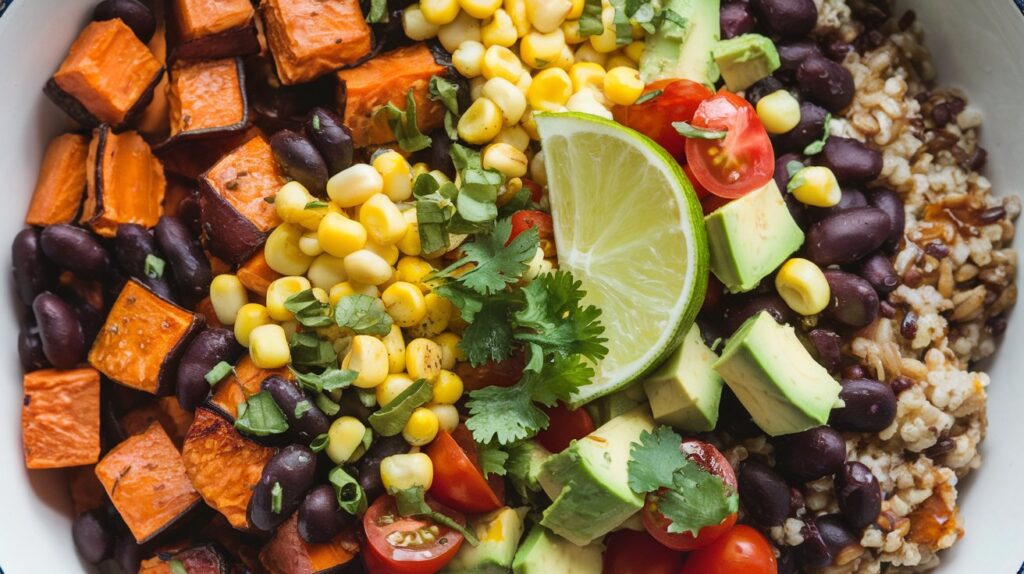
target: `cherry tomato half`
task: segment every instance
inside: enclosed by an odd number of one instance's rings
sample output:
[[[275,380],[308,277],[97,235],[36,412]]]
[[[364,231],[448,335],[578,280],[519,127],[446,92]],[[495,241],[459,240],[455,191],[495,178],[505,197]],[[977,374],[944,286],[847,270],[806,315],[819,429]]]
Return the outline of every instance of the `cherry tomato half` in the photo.
[[[398,516],[394,499],[389,494],[378,498],[369,508],[364,516],[363,524],[367,539],[366,550],[366,560],[372,574],[434,574],[446,565],[456,554],[463,541],[463,535],[446,527],[426,519]],[[428,503],[434,510],[444,514],[461,524],[466,524],[462,515],[428,499]],[[428,534],[426,538],[415,535]]]
[[[434,468],[434,476],[429,492],[436,500],[457,510],[469,513],[478,513],[494,510],[502,506],[503,490],[501,481],[495,475],[493,483],[486,481],[479,467],[476,446],[471,434],[465,427],[460,425],[452,433],[442,430],[432,442],[426,447],[425,452],[430,458]]]
[[[745,525],[738,525],[710,545],[695,551],[690,554],[680,574],[777,574],[777,564],[771,545],[757,530]]]
[[[553,453],[558,453],[566,449],[573,440],[577,440],[593,432],[595,425],[588,412],[582,408],[571,410],[560,403],[554,407],[543,409],[549,418],[549,425],[537,435],[537,439],[544,448]]]
[[[695,177],[691,168],[687,165],[683,165],[682,168],[685,174],[693,187],[698,199],[702,201],[710,195],[710,192],[700,184]]]
[[[522,210],[514,213],[511,218],[512,229],[506,245],[523,232],[532,227],[538,228],[539,239],[552,241],[554,237],[552,217],[545,212],[534,210]]]
[[[606,548],[603,559],[603,574],[677,574],[684,558],[684,554],[672,550],[660,544],[647,533],[625,529],[611,533],[605,540]]]
[[[736,522],[737,514],[733,513],[717,525],[702,528],[695,538],[690,532],[672,533],[667,529],[672,522],[658,510],[658,491],[647,495],[641,517],[646,530],[662,544],[674,550],[687,551],[707,546],[730,530]],[[723,455],[713,446],[707,443],[695,440],[684,440],[679,448],[688,458],[709,473],[722,479],[728,489],[736,492],[737,484],[734,471]]]
[[[543,197],[543,191],[542,187],[531,179],[523,177],[522,180],[523,187],[529,190],[531,195],[531,200],[535,203],[539,203]]]
[[[672,122],[692,121],[696,110],[702,101],[713,96],[713,92],[703,85],[687,79],[670,79],[653,82],[644,89],[646,94],[660,89],[662,93],[642,103],[616,109],[615,117],[619,122],[644,134],[666,149],[674,157],[682,163],[684,158],[685,139],[671,126]]]
[[[694,114],[692,125],[696,127],[727,132],[725,138],[717,139],[688,138],[685,146],[686,158],[695,178],[711,193],[723,197],[739,197],[766,184],[773,177],[775,159],[770,139],[754,108],[745,99],[722,89],[713,97],[702,102]]]

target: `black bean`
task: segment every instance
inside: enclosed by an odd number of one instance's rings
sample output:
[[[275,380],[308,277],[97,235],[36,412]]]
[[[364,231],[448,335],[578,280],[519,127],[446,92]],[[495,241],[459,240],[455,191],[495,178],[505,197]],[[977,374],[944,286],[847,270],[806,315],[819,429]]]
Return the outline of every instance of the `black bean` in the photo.
[[[823,267],[853,263],[879,248],[887,238],[891,227],[891,221],[884,211],[871,207],[861,207],[848,209],[831,215],[812,225],[806,235],[805,248],[808,258]]]
[[[26,324],[20,329],[18,340],[18,350],[20,362],[24,371],[27,372],[43,369],[50,365],[43,350],[42,341],[39,335],[38,328],[34,325]]]
[[[769,30],[785,38],[800,38],[807,35],[816,25],[818,12],[813,0],[754,0],[752,3],[759,19]]]
[[[914,386],[914,381],[908,377],[900,375],[894,378],[890,383],[890,387],[895,395],[898,396],[903,392]]]
[[[841,351],[843,342],[841,337],[833,331],[819,328],[811,330],[808,334],[808,338],[812,344],[814,348],[818,362],[830,372],[834,372],[840,367],[842,356]]]
[[[760,436],[764,433],[753,420],[751,416],[730,388],[726,386],[722,390],[719,411],[719,419],[717,428],[726,432],[735,439],[746,439]]]
[[[303,185],[311,192],[315,194],[320,194],[324,192],[329,175],[326,163],[315,145],[304,136],[296,132],[286,129],[278,132],[271,137],[270,143],[273,154],[276,160],[286,174]]]
[[[846,522],[850,527],[858,530],[866,527],[874,522],[880,513],[882,496],[878,480],[867,466],[859,462],[852,461],[845,464],[842,472],[836,474],[834,482],[837,501],[840,510]]]
[[[761,526],[781,526],[789,514],[790,508],[790,488],[782,478],[773,469],[762,463],[755,460],[748,460],[741,465],[738,475],[738,490],[741,501],[748,515]]]
[[[91,348],[93,343],[101,330],[105,320],[104,314],[89,303],[80,300],[73,308],[81,326],[86,348]]]
[[[942,437],[933,445],[922,452],[931,459],[935,460],[951,452],[955,449],[956,445],[955,441],[949,437]]]
[[[321,485],[311,489],[297,510],[297,526],[300,537],[308,543],[324,543],[332,539],[346,527],[355,522],[355,517],[344,511],[338,506],[337,497],[333,487],[329,485]]]
[[[788,43],[778,45],[777,50],[780,62],[780,72],[782,72],[790,78],[794,77],[797,70],[802,62],[808,58],[823,55],[819,47],[816,43],[808,41],[800,41],[796,42]]]
[[[797,554],[792,547],[776,548],[779,552],[777,559],[777,567],[776,574],[799,574],[799,563]]]
[[[144,4],[136,0],[103,0],[94,8],[93,21],[103,21],[117,19],[122,20],[133,32],[143,44],[147,44],[154,35],[156,28],[156,20],[151,10]]]
[[[849,187],[845,187],[841,189],[841,195],[839,203],[829,208],[810,208],[807,210],[809,219],[815,222],[830,216],[849,209],[868,206],[867,196],[860,189]]]
[[[75,546],[80,556],[89,563],[96,564],[108,558],[112,553],[114,540],[107,527],[107,522],[104,515],[99,511],[93,511],[80,514],[74,520],[72,524],[72,535]]]
[[[847,272],[836,270],[826,270],[824,273],[831,289],[831,299],[829,307],[823,312],[826,316],[844,325],[854,328],[864,327],[872,323],[879,314],[880,304],[878,295],[870,283],[856,275]]]
[[[796,127],[784,134],[777,135],[772,137],[773,145],[780,152],[792,152],[801,153],[808,145],[822,137],[828,111],[812,102],[803,101],[800,105],[800,119]]]
[[[304,127],[305,135],[313,144],[319,152],[326,164],[330,174],[337,174],[352,165],[354,148],[350,130],[344,125],[342,118],[332,111],[322,107],[317,107],[311,110],[309,118]]]
[[[114,548],[114,562],[120,567],[122,574],[129,574],[138,571],[142,559],[143,547],[136,543],[130,532],[123,535],[117,538]]]
[[[19,232],[15,237],[12,243],[12,270],[14,278],[15,288],[22,303],[26,306],[30,306],[38,294],[53,288],[56,283],[56,272],[53,265],[46,257],[41,249],[39,231],[35,228],[28,228]]]
[[[900,279],[889,257],[881,253],[875,253],[862,260],[857,266],[857,274],[869,282],[879,294],[887,294],[896,289],[899,284]]]
[[[807,567],[814,569],[826,567],[832,563],[833,557],[830,551],[817,527],[816,522],[812,519],[804,520],[804,527],[800,530],[804,540],[797,548],[798,556],[800,563]]]
[[[823,51],[824,55],[830,59],[839,63],[843,62],[848,54],[854,51],[853,45],[847,42],[838,39],[829,42],[825,45]]]
[[[146,228],[138,224],[128,223],[118,226],[113,244],[114,256],[119,268],[125,275],[138,278],[146,276],[145,271],[147,257],[153,256],[160,257],[154,238]]]
[[[873,181],[880,176],[883,166],[883,158],[880,152],[857,140],[850,138],[833,136],[828,139],[820,157],[823,165],[831,169],[840,183],[845,184],[858,184]]]
[[[307,447],[296,445],[289,445],[278,452],[265,465],[259,481],[253,488],[252,496],[249,502],[247,514],[249,522],[257,529],[263,531],[272,530],[289,518],[298,507],[315,480],[316,456]],[[275,512],[275,498],[279,505]],[[275,490],[279,491],[278,497],[273,494]]]
[[[156,226],[154,236],[171,270],[177,292],[186,305],[191,306],[204,298],[208,293],[212,275],[210,265],[198,241],[181,219],[173,216],[162,216]]]
[[[853,364],[844,368],[842,372],[842,377],[845,379],[851,379],[864,378],[866,375],[866,371],[861,365],[857,364]]]
[[[806,230],[808,225],[807,206],[800,202],[793,194],[784,192],[783,197],[790,215],[794,221],[801,229]]]
[[[784,301],[776,293],[748,296],[743,295],[730,297],[725,303],[726,309],[723,315],[724,325],[729,335],[735,332],[746,320],[762,311],[767,311],[780,324],[790,322],[794,317],[794,313]]]
[[[853,78],[849,71],[841,65],[823,56],[813,56],[805,59],[800,65],[795,76],[801,93],[832,113],[838,113],[849,105],[853,100],[855,89]]]
[[[200,218],[201,214],[201,209],[198,191],[193,191],[183,198],[179,204],[177,215],[185,224],[194,236],[198,237],[202,235],[202,227]]]
[[[744,91],[745,98],[751,105],[756,107],[757,103],[764,97],[777,91],[784,89],[782,82],[772,76],[768,76],[756,82]]]
[[[794,172],[804,166],[800,155],[795,153],[785,153],[776,158],[775,168],[773,177],[780,190],[784,192],[787,188],[791,178],[789,166],[794,162],[801,165],[795,168]],[[784,193],[784,197],[791,195]]]
[[[81,278],[94,279],[102,277],[109,267],[109,258],[107,253],[96,237],[90,232],[84,229],[64,224],[59,224],[45,227],[40,234],[40,245],[44,254],[52,261],[61,268],[72,272]]]
[[[777,469],[787,477],[799,483],[809,482],[836,473],[841,469],[846,457],[846,445],[841,435],[835,430],[827,426],[821,426],[806,431],[782,437],[777,446],[776,461]]]
[[[388,437],[376,437],[364,456],[357,462],[357,480],[370,500],[374,499],[384,492],[380,474],[380,464],[383,459],[396,454],[406,453],[410,448],[408,444],[400,435]]]
[[[211,390],[211,385],[204,377],[219,363],[223,361],[232,365],[242,352],[242,348],[236,341],[232,331],[225,329],[210,329],[200,333],[191,341],[181,357],[177,373],[176,394],[178,402],[182,409],[191,412],[204,402]]]
[[[891,253],[895,253],[903,237],[905,229],[905,213],[904,204],[900,196],[893,190],[886,188],[875,188],[867,199],[870,205],[885,212],[889,216],[891,224],[885,241],[883,245],[885,249]]]
[[[454,178],[455,170],[454,164],[451,155],[451,141],[444,130],[436,130],[430,134],[431,139],[430,158],[428,163],[431,168],[439,170],[450,178]]]
[[[740,3],[732,3],[721,6],[720,11],[720,26],[722,39],[727,39],[751,32],[756,25],[756,21],[751,9],[748,5]]]
[[[848,564],[864,553],[864,549],[859,544],[859,539],[845,524],[843,518],[837,514],[829,514],[816,517],[814,521],[818,532],[832,558],[831,562],[835,564]]]
[[[289,425],[288,434],[294,442],[302,444],[310,444],[317,436],[327,433],[331,422],[324,414],[306,395],[299,387],[279,376],[269,376],[261,382],[261,389],[269,392],[286,417]]]
[[[85,341],[81,325],[72,307],[55,294],[47,292],[38,295],[32,305],[33,312],[46,358],[56,369],[70,369],[83,360],[85,355]]]
[[[839,397],[844,401],[844,406],[833,410],[830,417],[830,424],[837,429],[858,432],[879,432],[887,428],[894,421],[897,410],[897,399],[890,385],[871,379],[843,380]]]

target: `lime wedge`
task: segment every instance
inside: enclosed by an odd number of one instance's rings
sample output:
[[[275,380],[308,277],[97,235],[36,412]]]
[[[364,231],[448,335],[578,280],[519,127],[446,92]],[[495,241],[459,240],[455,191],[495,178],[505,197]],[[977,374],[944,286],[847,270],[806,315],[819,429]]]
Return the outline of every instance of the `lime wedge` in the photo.
[[[657,144],[637,132],[616,123],[588,115],[569,113],[538,115],[537,122],[543,148],[556,241],[559,267],[570,271],[587,292],[584,302],[601,308],[609,354],[596,365],[596,378],[573,396],[573,408],[629,385],[657,366],[677,346],[696,317],[705,292],[708,270],[708,249],[700,202],[678,164]]]

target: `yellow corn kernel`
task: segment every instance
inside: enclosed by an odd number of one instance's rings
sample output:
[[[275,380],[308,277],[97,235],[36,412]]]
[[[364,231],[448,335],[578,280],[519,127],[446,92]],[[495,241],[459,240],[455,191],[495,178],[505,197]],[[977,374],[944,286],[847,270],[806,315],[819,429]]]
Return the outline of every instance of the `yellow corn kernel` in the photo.
[[[572,95],[572,83],[567,72],[559,68],[549,68],[540,72],[535,76],[527,94],[528,103],[534,109],[540,111],[559,111]]]
[[[254,328],[249,335],[249,349],[251,358],[255,366],[262,369],[277,369],[288,365],[291,361],[290,350],[285,330],[278,324],[265,324]]]
[[[800,258],[792,258],[782,266],[776,276],[775,285],[779,294],[791,309],[800,314],[806,316],[814,315],[821,312],[829,305],[831,297],[830,286],[821,269],[811,261]]]
[[[611,112],[599,99],[603,99],[599,93],[589,88],[585,88],[572,95],[566,104],[566,108],[570,111],[575,112],[586,113],[609,119],[613,117]]]
[[[412,446],[424,446],[433,441],[439,430],[439,420],[435,413],[426,408],[420,407],[414,410],[406,424],[403,430],[403,438]]]
[[[299,249],[305,254],[311,257],[317,257],[324,252],[320,246],[318,236],[316,231],[307,231],[300,237],[299,244]]]
[[[564,35],[565,40],[568,45],[576,45],[586,41],[586,37],[580,35],[579,23],[578,20],[567,20],[562,24],[561,29]]]
[[[352,340],[349,352],[343,359],[342,368],[354,370],[359,374],[352,385],[361,388],[373,388],[383,382],[389,373],[387,351],[383,342],[377,338],[365,335],[355,335]]]
[[[602,21],[604,28],[602,34],[589,36],[590,44],[596,51],[606,54],[613,52],[618,49],[617,36],[614,20],[615,8],[606,4],[602,12]]]
[[[421,242],[417,217],[417,213],[415,209],[408,209],[402,212],[403,217],[408,224],[408,230],[399,242],[395,245],[400,252],[405,255],[418,256],[421,252]]]
[[[481,63],[481,72],[484,78],[489,79],[497,77],[503,78],[511,82],[513,82],[517,80],[522,71],[522,63],[517,55],[508,48],[496,45],[492,45],[485,50],[483,59]]]
[[[553,66],[560,68],[566,71],[570,70],[575,61],[574,54],[570,47],[566,44],[562,49],[558,58],[553,62]]]
[[[427,262],[419,257],[411,256],[401,257],[396,266],[396,276],[397,280],[414,284],[424,293],[429,292],[429,288],[422,283],[423,278],[434,270],[432,266]]]
[[[528,70],[524,70],[517,81],[515,83],[516,87],[525,95],[528,91],[531,84],[532,86],[533,77]]]
[[[442,369],[439,374],[433,386],[433,402],[441,404],[455,404],[462,396],[464,389],[464,385],[462,380],[458,375],[451,371]]]
[[[393,324],[388,334],[381,339],[384,344],[388,354],[389,372],[393,374],[405,371],[405,351],[406,347],[404,338],[401,328]]]
[[[381,245],[392,245],[398,242],[408,230],[409,225],[396,205],[387,195],[379,194],[368,199],[359,210],[359,220],[366,229],[369,241]]]
[[[635,63],[639,63],[645,49],[645,42],[641,41],[634,41],[622,49],[623,54],[629,58]]]
[[[548,182],[546,172],[545,157],[542,149],[531,157],[529,169],[530,179],[537,183],[543,187],[546,187]]]
[[[509,144],[501,143],[492,143],[485,148],[482,154],[482,166],[486,169],[494,169],[509,178],[523,177],[526,173],[528,164],[527,157],[523,152]]]
[[[334,213],[329,213],[322,220],[317,232],[320,246],[327,253],[336,257],[344,257],[363,248],[367,241],[367,231],[362,223],[350,219],[340,214]]]
[[[578,63],[583,62],[599,64],[603,69],[607,61],[607,55],[594,49],[592,45],[588,42],[578,47],[574,53],[575,62]]]
[[[342,464],[350,460],[357,449],[361,447],[367,429],[361,421],[351,416],[344,416],[333,421],[328,431],[328,443],[325,451],[328,457],[336,464]]]
[[[270,233],[264,246],[264,253],[268,266],[275,271],[284,275],[301,275],[305,273],[313,259],[300,250],[299,245],[304,229],[296,224],[282,223]]]
[[[514,84],[503,78],[498,77],[485,81],[480,94],[495,103],[501,111],[505,126],[511,126],[517,124],[526,110],[526,97]]]
[[[528,109],[521,120],[520,125],[532,140],[539,141],[539,134],[534,113],[532,109]]]
[[[578,92],[586,88],[602,92],[603,90],[606,71],[601,65],[591,62],[575,62],[569,71],[569,75],[572,82],[574,92]]]
[[[432,38],[436,36],[439,30],[439,25],[429,22],[423,12],[419,5],[413,5],[406,8],[402,14],[402,25],[406,36],[415,41],[424,41]]]
[[[494,139],[492,143],[500,143],[507,144],[521,151],[525,152],[529,145],[530,141],[530,135],[520,126],[514,125],[503,128]]]
[[[460,137],[468,143],[472,144],[481,145],[489,142],[499,133],[503,125],[503,116],[499,107],[488,98],[480,97],[474,101],[458,121],[457,130]]]
[[[527,13],[526,4],[526,0],[504,0],[503,8],[509,15],[516,29],[517,36],[521,38],[530,31],[531,25]]]
[[[365,248],[370,251],[376,254],[386,261],[390,265],[394,265],[399,258],[400,254],[398,247],[395,245],[381,245],[371,241],[366,244]]]
[[[606,67],[610,70],[616,68],[621,67],[633,69],[637,69],[637,64],[620,52],[617,52],[610,55],[606,63]]]
[[[424,18],[427,22],[436,26],[441,26],[450,23],[456,18],[459,13],[460,8],[457,0],[421,0],[419,3],[419,9],[422,13]]]
[[[799,102],[788,90],[780,89],[761,98],[758,102],[756,108],[757,114],[767,131],[772,134],[782,134],[790,131],[798,125],[801,118]]]
[[[462,9],[471,16],[480,20],[485,20],[492,17],[496,11],[502,6],[502,0],[457,0]]]
[[[311,284],[307,278],[300,276],[285,276],[270,283],[267,289],[266,306],[271,318],[277,321],[285,321],[294,318],[293,313],[285,308],[285,301],[294,295],[311,288]]]
[[[378,405],[382,407],[386,406],[394,400],[399,395],[415,383],[407,374],[400,373],[388,375],[383,382],[374,389]]]
[[[429,293],[424,296],[426,311],[425,316],[422,321],[408,329],[410,336],[429,338],[439,334],[447,329],[452,318],[453,312],[453,308],[451,302],[447,299],[434,293]]]
[[[272,320],[265,306],[255,303],[247,303],[240,308],[237,313],[234,322],[234,335],[239,344],[245,347],[249,347],[250,343],[250,335],[255,328],[272,323]]]
[[[810,206],[827,208],[838,204],[842,195],[841,189],[834,174],[829,168],[822,166],[809,166],[801,169],[793,176],[788,185],[787,189],[800,202]]]
[[[411,378],[422,379],[432,382],[436,379],[440,372],[441,349],[438,344],[429,339],[423,338],[416,338],[408,343],[406,349],[406,371]]]
[[[329,301],[332,306],[337,306],[338,302],[344,297],[357,294],[373,297],[379,297],[379,291],[377,287],[373,285],[364,285],[348,281],[344,281],[331,287],[329,291]]]
[[[425,162],[418,162],[412,165],[412,178],[414,182],[420,175],[424,175],[430,173],[430,166]]]
[[[469,41],[481,42],[482,38],[479,20],[475,19],[466,12],[461,11],[454,20],[447,24],[441,26],[438,32],[438,39],[448,53],[454,52],[463,42]]]
[[[235,275],[227,274],[222,274],[215,277],[210,284],[210,300],[218,320],[223,325],[233,325],[239,310],[248,303],[248,294],[245,288]]]
[[[425,407],[437,416],[439,423],[439,428],[447,432],[452,432],[457,428],[460,422],[459,414],[457,409],[454,405],[446,404],[429,403]]]
[[[381,175],[383,179],[383,194],[393,201],[398,202],[404,201],[410,198],[412,193],[412,169],[405,157],[394,151],[387,151],[376,155],[373,160],[372,165]]]
[[[396,325],[403,327],[411,327],[419,323],[426,315],[426,306],[423,294],[420,289],[410,282],[397,281],[383,291],[381,298],[388,313]]]
[[[432,461],[427,454],[420,452],[392,455],[381,460],[380,469],[381,481],[387,492],[391,493],[418,487],[428,491],[432,483],[434,471]]]
[[[307,220],[317,220],[323,215],[315,210],[307,210],[305,206],[316,200],[300,182],[292,181],[282,186],[274,197],[274,208],[278,216],[285,222],[304,225]]]
[[[441,363],[441,368],[447,370],[452,370],[458,361],[467,359],[459,348],[459,344],[461,339],[457,334],[450,332],[444,332],[431,339],[440,346],[442,354]]]
[[[538,247],[533,257],[529,262],[526,271],[523,272],[522,277],[523,281],[530,282],[538,276],[544,271],[544,250],[540,247]]]
[[[469,81],[469,88],[470,100],[474,101],[482,96],[483,87],[487,80],[481,76],[473,78]]]
[[[560,27],[567,17],[569,13],[573,8],[571,0],[526,0],[526,7],[527,15],[534,28],[543,33],[549,33]]]
[[[639,73],[636,69],[620,66],[609,70],[605,77],[603,94],[613,103],[624,106],[633,104],[643,92],[644,84],[640,77]]]
[[[464,41],[452,54],[452,61],[453,65],[460,74],[467,78],[472,79],[480,76],[485,49],[484,45],[479,42],[471,41]]]
[[[520,56],[523,63],[532,68],[537,69],[546,68],[559,59],[563,50],[566,46],[566,39],[563,31],[559,28],[549,33],[542,33],[535,31],[529,33],[520,40]]]
[[[384,181],[380,173],[369,164],[356,164],[332,176],[328,181],[327,186],[328,194],[334,203],[343,208],[355,207],[363,203],[372,196],[383,192]]]
[[[494,45],[509,47],[513,46],[518,38],[516,27],[510,15],[504,9],[498,9],[491,18],[481,29],[481,34],[483,45],[488,47]]]
[[[388,281],[393,274],[393,270],[388,262],[375,253],[367,249],[362,249],[347,255],[344,259],[344,267],[351,281],[368,285],[380,285]]]
[[[307,272],[307,276],[312,286],[320,289],[329,290],[334,286],[347,280],[347,273],[345,272],[343,259],[326,253],[316,257]]]

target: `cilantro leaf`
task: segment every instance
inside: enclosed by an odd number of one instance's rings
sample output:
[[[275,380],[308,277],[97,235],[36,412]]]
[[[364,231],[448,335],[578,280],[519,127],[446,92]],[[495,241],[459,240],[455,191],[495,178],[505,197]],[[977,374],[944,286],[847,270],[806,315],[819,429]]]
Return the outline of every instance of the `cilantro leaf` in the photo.
[[[205,379],[211,387],[215,386],[229,375],[234,372],[234,367],[230,364],[224,361],[220,361],[209,371],[204,376]]]
[[[657,508],[670,522],[667,532],[674,533],[690,532],[695,537],[703,527],[718,525],[728,516],[738,510],[738,496],[728,490],[722,479],[708,472],[686,459],[686,464],[675,472],[673,487],[657,495]]]
[[[539,374],[527,373],[532,385],[532,400],[552,408],[558,402],[568,402],[575,391],[591,381],[595,373],[593,367],[586,363],[580,355],[573,355],[564,358],[556,357],[553,362],[545,364]]]
[[[348,388],[354,382],[358,375],[357,372],[347,369],[342,370],[332,366],[321,373],[303,373],[291,368],[290,369],[303,388],[315,393],[328,392]]]
[[[477,453],[479,462],[485,479],[492,474],[500,476],[506,476],[506,471],[505,465],[510,455],[502,450],[496,445],[492,443],[477,444]]]
[[[407,489],[394,491],[389,493],[394,497],[398,514],[404,517],[423,517],[431,520],[438,524],[460,533],[464,538],[466,542],[473,546],[477,546],[480,542],[473,533],[458,522],[443,513],[434,510],[425,502],[425,493],[423,487],[418,486]]]
[[[310,449],[315,453],[319,453],[326,449],[329,442],[329,438],[328,434],[324,433],[316,436],[310,445]]]
[[[144,273],[147,277],[154,278],[159,278],[163,276],[166,263],[164,259],[152,254],[148,254],[144,261]]]
[[[182,561],[178,559],[172,559],[167,562],[169,571],[173,574],[189,574]]]
[[[831,134],[832,115],[828,112],[824,119],[823,130],[820,138],[807,145],[803,151],[803,155],[812,156],[821,152],[826,144]]]
[[[407,93],[405,110],[400,109],[390,102],[373,114],[384,114],[388,125],[395,136],[399,147],[408,152],[416,152],[430,147],[432,141],[428,136],[420,132],[417,122],[417,108],[412,88]]]
[[[722,130],[715,130],[694,126],[687,122],[683,121],[672,122],[672,127],[681,135],[686,138],[708,140],[716,140],[725,138],[729,132]]]
[[[325,367],[337,365],[337,354],[329,341],[319,338],[315,333],[307,332],[296,332],[289,341],[292,365],[306,367]]]
[[[645,93],[640,96],[634,103],[634,105],[639,105],[655,99],[663,94],[663,90],[659,89],[655,89]]]
[[[453,184],[449,183],[442,185],[432,176],[428,174],[422,174],[415,181],[413,187],[413,195],[416,199],[417,223],[421,241],[421,249],[424,253],[431,254],[438,253],[447,249],[450,245],[448,225],[456,211],[455,201],[458,191]]]
[[[279,482],[275,482],[271,490],[271,511],[275,514],[280,514],[282,510],[283,496],[283,488]]]
[[[615,8],[613,24],[616,35],[616,44],[622,46],[633,42],[632,31],[632,27],[629,16],[626,9],[625,0],[611,0],[611,4]]]
[[[585,37],[602,34],[604,29],[602,18],[602,4],[601,0],[585,0],[584,9],[582,14],[578,21],[580,37]]]
[[[288,431],[288,425],[283,413],[268,391],[261,391],[248,397],[245,402],[238,404],[238,413],[234,424],[235,428],[250,435],[263,436],[280,434]]]
[[[479,365],[488,361],[501,361],[511,356],[513,341],[513,332],[508,320],[508,305],[501,301],[488,300],[480,304],[480,309],[473,314],[472,322],[465,330],[459,345],[473,366]]]
[[[335,309],[335,321],[338,326],[351,329],[358,334],[385,336],[390,332],[393,322],[391,318],[387,313],[383,303],[379,298],[361,294],[354,294],[342,298],[338,303]]]
[[[334,487],[339,508],[351,514],[357,516],[362,514],[366,511],[368,504],[365,492],[357,480],[346,471],[343,467],[340,466],[335,468],[329,473],[328,480]]]
[[[432,388],[425,379],[420,379],[403,391],[389,403],[369,416],[368,421],[373,429],[383,436],[394,436],[401,433],[415,409],[429,402],[432,396]]]
[[[475,440],[480,443],[489,443],[496,438],[499,444],[506,445],[531,437],[548,426],[548,416],[534,405],[530,392],[530,388],[521,382],[510,387],[491,386],[470,392],[467,404],[470,416],[465,425],[472,431]]]
[[[647,493],[663,487],[671,487],[674,483],[674,473],[685,465],[687,460],[680,450],[682,438],[669,427],[660,425],[653,433],[645,431],[640,434],[640,443],[633,443],[628,464],[628,485],[636,493]]]
[[[563,357],[579,354],[593,361],[603,358],[609,352],[604,343],[608,340],[602,336],[605,327],[599,322],[600,310],[594,306],[583,307],[581,302],[586,293],[581,289],[582,283],[574,280],[569,272],[560,271],[538,276],[523,289],[527,306],[514,314],[516,326],[527,330],[515,332],[515,339],[531,344],[531,359],[528,369],[538,371],[542,363],[537,350]]]
[[[288,298],[284,304],[285,309],[292,312],[297,322],[304,326],[314,328],[326,327],[333,324],[329,316],[330,308],[329,304],[319,301],[315,296],[312,289],[307,289]]]
[[[368,23],[383,23],[388,21],[387,4],[387,0],[371,0],[369,9],[365,17],[365,21]]]
[[[512,227],[510,219],[504,219],[496,222],[493,229],[488,233],[479,233],[473,242],[468,242],[462,246],[464,256],[444,270],[432,274],[434,278],[453,278],[454,272],[467,264],[473,264],[472,268],[455,278],[461,284],[483,295],[490,295],[503,289],[520,278],[534,255],[539,244],[539,236],[536,228],[530,228],[521,233],[509,242]]]
[[[433,101],[440,101],[449,112],[458,115],[459,109],[457,98],[458,85],[441,76],[433,76],[430,80],[428,86],[428,97]]]

